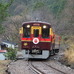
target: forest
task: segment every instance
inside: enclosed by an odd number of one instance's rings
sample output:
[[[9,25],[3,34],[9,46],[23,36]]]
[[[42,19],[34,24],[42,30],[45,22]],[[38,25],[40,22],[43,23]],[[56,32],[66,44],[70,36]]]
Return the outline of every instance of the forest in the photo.
[[[19,28],[22,24],[22,22],[29,21],[35,21],[37,17],[39,21],[45,21],[51,23],[53,27],[54,28],[56,33],[60,35],[64,38],[67,37],[67,39],[70,35],[70,37],[73,36],[74,32],[73,30],[74,28],[74,20],[73,22],[74,16],[74,1],[70,0],[51,0],[53,1],[49,0],[35,0],[37,1],[33,0],[1,0],[0,3],[0,36],[2,39],[6,39],[17,42],[19,37]],[[16,39],[17,37],[17,41]]]

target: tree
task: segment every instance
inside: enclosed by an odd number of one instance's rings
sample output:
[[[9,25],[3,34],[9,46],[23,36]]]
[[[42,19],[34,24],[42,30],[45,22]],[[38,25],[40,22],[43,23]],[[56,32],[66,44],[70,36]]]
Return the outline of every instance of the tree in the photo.
[[[3,31],[3,26],[1,24],[5,19],[8,15],[8,7],[10,7],[11,3],[12,5],[13,0],[10,0],[10,2],[5,2],[1,1],[0,4],[0,33],[4,32]]]

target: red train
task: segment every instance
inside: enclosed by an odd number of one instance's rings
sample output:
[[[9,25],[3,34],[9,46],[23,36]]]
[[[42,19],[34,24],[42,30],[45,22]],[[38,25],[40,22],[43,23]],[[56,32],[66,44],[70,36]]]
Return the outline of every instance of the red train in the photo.
[[[24,58],[34,58],[47,59],[50,55],[54,55],[58,50],[59,52],[59,37],[56,38],[56,36],[53,31],[51,24],[49,23],[38,21],[33,21],[29,22],[25,22],[23,23],[21,28],[20,29],[21,44],[21,48],[22,52]],[[57,41],[57,45],[56,42],[55,41]]]

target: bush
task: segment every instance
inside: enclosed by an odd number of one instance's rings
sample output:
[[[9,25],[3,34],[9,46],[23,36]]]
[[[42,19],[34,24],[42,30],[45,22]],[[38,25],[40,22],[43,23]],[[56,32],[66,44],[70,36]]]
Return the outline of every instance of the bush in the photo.
[[[16,60],[16,57],[17,49],[7,48],[7,53],[5,53],[5,55],[6,59],[11,60]]]
[[[74,49],[69,49],[65,51],[65,58],[70,66],[71,63],[72,64],[74,64]]]
[[[72,68],[74,68],[74,42],[73,41],[74,37],[72,38],[71,36],[71,39],[69,38],[70,39],[65,42],[69,45],[69,49],[68,47],[66,51],[65,49],[64,55],[64,59],[67,63],[66,64],[70,66]]]

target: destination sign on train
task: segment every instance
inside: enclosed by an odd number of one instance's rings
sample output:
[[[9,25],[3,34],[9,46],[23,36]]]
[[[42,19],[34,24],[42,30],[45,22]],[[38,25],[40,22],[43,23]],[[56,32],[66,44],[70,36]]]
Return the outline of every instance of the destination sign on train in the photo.
[[[39,26],[41,24],[32,24],[34,25],[38,25]]]

